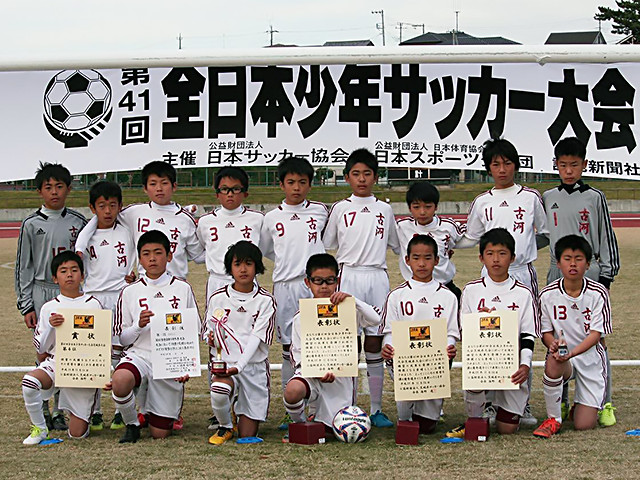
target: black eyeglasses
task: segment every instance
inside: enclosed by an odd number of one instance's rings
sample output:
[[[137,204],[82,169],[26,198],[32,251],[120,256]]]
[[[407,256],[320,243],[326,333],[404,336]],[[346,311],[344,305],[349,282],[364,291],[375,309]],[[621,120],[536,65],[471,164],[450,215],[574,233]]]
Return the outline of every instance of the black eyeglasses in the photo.
[[[238,186],[234,187],[221,187],[216,189],[216,193],[227,195],[230,193],[237,194],[244,192],[246,190],[242,187]]]
[[[313,277],[309,276],[306,278],[308,278],[310,282],[316,285],[321,285],[325,283],[328,285],[332,285],[337,283],[338,279],[336,276],[331,276],[326,278],[318,277]]]

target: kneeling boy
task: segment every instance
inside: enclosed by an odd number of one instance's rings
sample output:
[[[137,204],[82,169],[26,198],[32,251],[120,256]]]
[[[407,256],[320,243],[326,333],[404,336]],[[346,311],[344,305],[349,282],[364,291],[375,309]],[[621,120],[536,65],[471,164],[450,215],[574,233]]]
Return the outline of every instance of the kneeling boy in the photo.
[[[611,333],[611,309],[607,289],[599,283],[586,277],[592,257],[592,250],[589,244],[581,235],[567,235],[554,244],[557,266],[563,276],[543,289],[540,296],[543,342],[548,349],[543,380],[543,387],[548,418],[533,432],[536,437],[547,438],[559,431],[562,425],[561,406],[562,384],[572,378],[576,379],[574,422],[576,431],[595,428],[598,418],[598,411],[604,405],[607,374],[604,348],[600,342],[601,336]]]

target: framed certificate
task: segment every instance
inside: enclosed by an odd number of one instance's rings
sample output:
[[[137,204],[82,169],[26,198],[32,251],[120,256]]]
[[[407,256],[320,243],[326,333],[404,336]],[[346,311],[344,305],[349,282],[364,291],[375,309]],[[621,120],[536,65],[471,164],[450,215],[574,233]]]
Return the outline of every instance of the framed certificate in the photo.
[[[199,340],[199,332],[200,322],[197,308],[184,309],[186,310],[155,311],[150,321],[152,348],[151,359],[154,379],[171,379],[181,377],[188,374],[191,378],[201,376],[200,363]]]

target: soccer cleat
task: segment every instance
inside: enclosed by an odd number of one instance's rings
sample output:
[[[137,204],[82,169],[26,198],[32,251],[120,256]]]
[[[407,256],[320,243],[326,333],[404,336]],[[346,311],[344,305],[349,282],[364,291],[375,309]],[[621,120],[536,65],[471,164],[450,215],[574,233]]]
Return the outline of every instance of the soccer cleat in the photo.
[[[120,412],[116,412],[110,426],[111,431],[112,430],[118,430],[124,428],[125,426],[122,416]]]
[[[94,413],[91,418],[90,431],[99,431],[103,430],[104,426],[103,414],[101,413]]]
[[[495,407],[494,409],[493,405],[488,405],[484,410],[482,414],[482,418],[490,419],[489,420],[490,425],[495,425],[496,417],[497,413]]]
[[[616,424],[616,420],[614,412],[616,409],[611,402],[606,402],[602,410],[598,411],[598,421],[599,425],[603,427],[607,427],[612,426]]]
[[[537,424],[538,422],[537,418],[532,415],[531,411],[530,406],[528,403],[525,408],[525,410],[520,420],[520,424],[523,425],[533,426]]]
[[[462,424],[446,432],[446,437],[451,438],[464,438],[465,432],[465,424]]]
[[[445,414],[443,408],[441,408],[438,420],[438,423],[444,423],[445,421]]]
[[[52,425],[54,430],[58,430],[63,431],[68,429],[68,427],[63,414],[59,413],[52,416]]]
[[[146,415],[142,413],[138,413],[137,415],[138,421],[140,425],[141,428],[146,428],[148,425],[147,419]]]
[[[547,418],[538,428],[534,430],[533,435],[540,438],[549,438],[560,431],[562,424],[554,418]]]
[[[215,431],[219,426],[219,422],[216,416],[214,414],[213,416],[209,418],[209,421],[208,430]]]
[[[569,407],[567,402],[562,402],[561,405],[561,417],[563,421],[568,419],[569,414]]]
[[[49,407],[44,405],[46,404],[43,402],[43,413],[47,427],[48,430],[53,430],[52,416],[48,408]]]
[[[289,443],[289,435],[288,433],[284,435],[282,439],[282,443]]]
[[[32,424],[30,435],[23,440],[23,445],[37,445],[44,440],[48,439],[48,429],[46,428],[43,429]]]
[[[179,418],[173,422],[173,424],[172,428],[174,431],[178,431],[183,429],[184,425],[184,420],[182,416],[179,416]]]
[[[233,429],[220,426],[215,434],[210,437],[208,441],[210,444],[218,446],[223,444],[229,440],[233,438]]]
[[[370,418],[372,426],[380,428],[386,428],[393,427],[394,425],[385,414],[378,410],[378,411],[371,415]]]
[[[129,424],[131,425],[126,425],[126,429],[124,435],[119,441],[119,443],[136,443],[140,436],[140,431],[141,427],[139,425]]]
[[[280,425],[278,427],[279,430],[288,430],[289,423],[293,423],[293,422],[289,414],[290,413],[285,413]]]

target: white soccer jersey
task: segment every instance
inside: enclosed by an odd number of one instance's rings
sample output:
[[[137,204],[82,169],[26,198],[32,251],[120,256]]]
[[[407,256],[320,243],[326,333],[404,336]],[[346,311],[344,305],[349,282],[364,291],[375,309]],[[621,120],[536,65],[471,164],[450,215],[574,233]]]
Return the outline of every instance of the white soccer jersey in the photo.
[[[484,233],[494,228],[501,227],[507,229],[513,236],[515,240],[515,259],[513,263],[514,268],[520,267],[534,261],[537,257],[536,234],[548,234],[544,209],[541,196],[537,190],[516,184],[511,187],[504,189],[492,189],[477,196],[472,203],[469,210],[465,236],[470,239],[477,242]]]
[[[573,297],[565,292],[563,279],[556,280],[543,289],[540,294],[541,314],[541,333],[553,332],[555,337],[559,337],[559,333],[562,329],[567,345],[570,350],[581,343],[587,337],[591,330],[600,332],[603,336],[612,332],[611,309],[608,292],[602,285],[585,277],[582,289],[578,297]],[[588,351],[581,355],[595,355],[595,346]]]
[[[392,329],[391,324],[395,321],[407,321],[426,320],[442,318],[446,320],[447,328],[447,339],[448,345],[455,345],[456,341],[460,340],[460,331],[458,325],[458,303],[456,295],[439,282],[435,280],[425,283],[411,279],[392,290],[388,295],[386,300],[379,332],[385,336],[383,343],[392,345],[391,333]]]
[[[122,291],[117,303],[113,334],[120,337],[120,341],[127,351],[136,354],[147,362],[151,362],[152,343],[149,324],[142,328],[138,327],[140,314],[144,310],[150,310],[155,313],[193,308],[197,308],[196,300],[191,287],[187,281],[172,275],[165,273],[157,279],[151,279],[142,275],[137,281],[125,287]],[[151,316],[151,322],[164,320]],[[200,335],[204,332],[203,323],[201,322]]]
[[[131,272],[136,259],[136,249],[132,235],[128,228],[116,220],[114,227],[107,229],[97,229],[91,238],[87,247],[82,254],[85,268],[85,282],[83,288],[85,292],[118,292],[126,286],[125,276]]]
[[[356,320],[359,328],[365,328],[379,325],[380,321],[380,312],[374,307],[354,297],[356,308]],[[292,335],[290,350],[290,360],[295,370],[301,368],[301,327],[300,312],[298,311],[293,318]]]
[[[312,255],[325,252],[321,234],[327,221],[328,213],[327,207],[322,203],[306,200],[298,205],[289,205],[284,202],[275,209],[265,214],[260,240],[263,254],[274,261],[273,282],[287,281],[304,276],[308,258]]]
[[[252,292],[244,293],[236,291],[230,284],[214,292],[209,298],[207,308],[207,331],[219,331],[223,338],[222,358],[231,364],[237,364],[242,356],[245,347],[251,335],[258,337],[260,341],[257,349],[253,355],[246,364],[262,362],[268,359],[269,346],[272,342],[275,329],[276,305],[274,297],[263,288],[255,286]],[[216,357],[216,349],[211,347],[211,356]],[[221,322],[216,328],[217,320]]]
[[[460,319],[463,314],[477,312],[484,307],[497,310],[510,310],[518,312],[520,342],[531,343],[531,348],[524,350],[521,346],[520,363],[530,366],[534,339],[541,336],[540,331],[540,319],[537,300],[535,299],[531,290],[523,284],[510,277],[500,284],[493,281],[487,276],[468,283],[463,289],[460,304]]]
[[[35,347],[38,353],[42,354],[46,353],[52,356],[55,356],[55,328],[51,326],[49,320],[52,313],[59,313],[59,309],[103,309],[103,307],[95,297],[85,294],[73,299],[60,294],[52,300],[44,304],[39,314],[39,320],[34,332],[33,341]]]
[[[337,202],[332,206],[323,236],[324,248],[337,250],[336,258],[339,264],[355,267],[372,267],[386,269],[386,249],[391,248],[394,252],[399,253],[399,244],[392,207],[374,196],[362,197],[352,195],[345,199]]]
[[[200,243],[206,252],[206,265],[208,272],[220,276],[227,276],[224,265],[224,257],[229,247],[241,240],[250,241],[256,245],[260,244],[260,235],[264,217],[264,213],[241,206],[234,210],[230,210],[220,207],[198,219],[198,234]],[[230,275],[228,280],[232,281]]]
[[[414,219],[410,217],[398,220],[397,226],[400,249],[399,263],[402,276],[406,281],[412,278],[412,272],[405,260],[407,252],[407,246],[410,240],[416,235],[422,234],[430,236],[436,241],[438,248],[439,264],[434,268],[433,276],[436,281],[446,284],[453,280],[456,272],[455,266],[450,259],[449,255],[455,244],[463,235],[466,230],[466,227],[451,219],[442,217],[435,215],[431,222],[426,225],[421,225]]]

